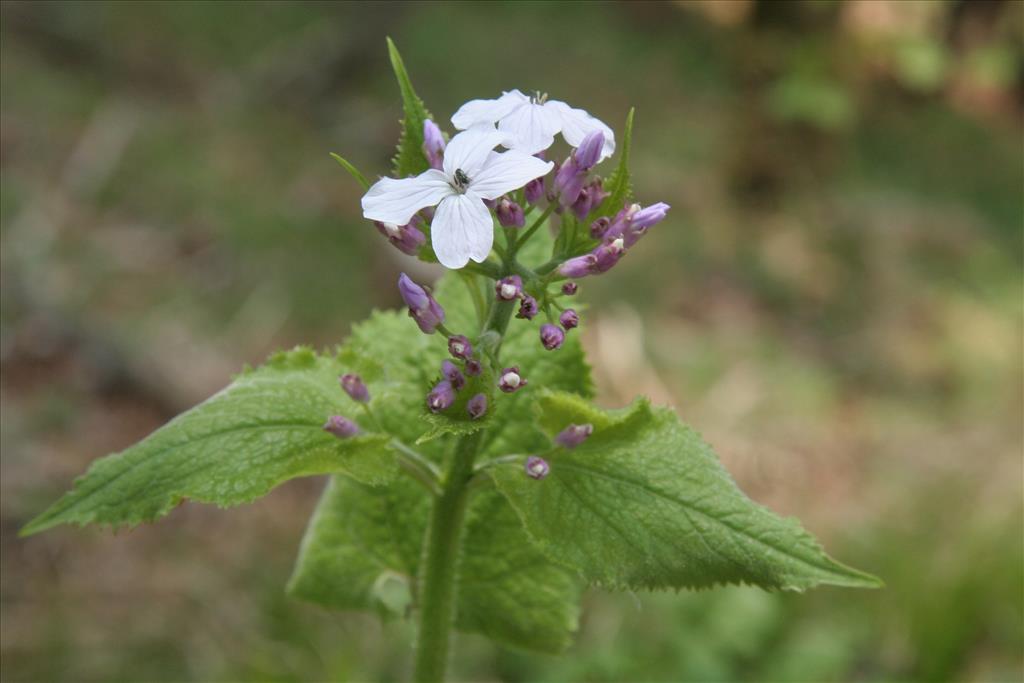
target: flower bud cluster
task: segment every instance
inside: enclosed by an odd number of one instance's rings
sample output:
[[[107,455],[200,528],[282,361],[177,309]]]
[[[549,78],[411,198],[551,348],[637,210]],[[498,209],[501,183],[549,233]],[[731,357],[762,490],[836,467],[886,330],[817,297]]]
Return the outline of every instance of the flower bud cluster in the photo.
[[[559,268],[559,272],[563,277],[578,278],[603,273],[611,269],[632,246],[654,225],[663,220],[670,206],[660,202],[642,209],[639,204],[633,204],[623,208],[612,220],[602,217],[594,221],[591,226],[591,236],[601,241],[591,252],[566,260]]]
[[[359,403],[368,404],[370,396],[367,386],[359,375],[351,373],[338,376],[339,385],[350,398]],[[340,439],[346,439],[358,435],[361,431],[357,424],[345,416],[339,415],[330,415],[323,426],[323,430]]]

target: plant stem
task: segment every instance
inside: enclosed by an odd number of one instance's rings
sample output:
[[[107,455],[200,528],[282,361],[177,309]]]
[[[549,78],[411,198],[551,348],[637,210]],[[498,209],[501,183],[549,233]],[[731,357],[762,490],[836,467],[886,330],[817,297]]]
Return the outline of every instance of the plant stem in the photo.
[[[513,258],[521,246],[526,243],[529,239],[551,214],[555,208],[555,203],[551,202],[547,208],[535,221],[532,225],[523,232],[516,243],[509,251],[509,256]]]
[[[449,638],[454,619],[458,562],[461,552],[461,538],[468,491],[467,485],[473,473],[473,463],[478,451],[481,435],[479,431],[460,438],[447,470],[441,495],[435,499],[427,532],[420,588],[420,619],[413,680],[419,683],[437,683],[444,680],[447,662]]]

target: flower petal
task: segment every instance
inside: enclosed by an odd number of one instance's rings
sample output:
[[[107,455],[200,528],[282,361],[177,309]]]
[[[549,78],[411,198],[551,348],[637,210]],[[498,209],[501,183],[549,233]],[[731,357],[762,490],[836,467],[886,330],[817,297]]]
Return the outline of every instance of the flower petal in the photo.
[[[527,154],[534,154],[550,147],[562,125],[562,121],[559,112],[538,104],[529,104],[519,107],[501,119],[498,126],[499,130],[509,133],[513,136],[512,147]]]
[[[471,259],[477,262],[483,262],[489,254],[493,243],[493,222],[489,211],[481,198],[470,192],[464,194],[455,194],[447,197],[438,205],[431,227],[432,246],[439,262],[447,268],[456,269],[463,267]]]
[[[420,209],[438,204],[444,197],[455,192],[441,171],[430,169],[416,177],[399,179],[385,177],[374,183],[362,198],[363,215],[368,219],[399,225],[406,225]]]
[[[599,161],[608,157],[615,151],[615,144],[614,133],[611,128],[598,119],[582,109],[574,108],[561,101],[551,100],[543,106],[560,116],[562,137],[573,147],[577,147],[588,134],[595,130],[601,130],[604,135],[604,144]]]
[[[443,169],[449,178],[453,178],[456,170],[460,169],[472,180],[483,165],[488,156],[496,146],[507,141],[507,134],[500,132],[490,124],[482,124],[473,127],[454,136],[449,142],[444,152]]]
[[[520,188],[532,180],[547,174],[554,167],[552,162],[546,162],[517,150],[510,150],[503,153],[491,153],[484,165],[471,180],[470,190],[483,199],[493,200],[510,191]]]
[[[480,123],[494,124],[520,106],[529,102],[529,98],[518,90],[514,89],[496,99],[486,100],[471,100],[462,105],[459,109],[451,118],[452,123],[458,130],[464,130]]]

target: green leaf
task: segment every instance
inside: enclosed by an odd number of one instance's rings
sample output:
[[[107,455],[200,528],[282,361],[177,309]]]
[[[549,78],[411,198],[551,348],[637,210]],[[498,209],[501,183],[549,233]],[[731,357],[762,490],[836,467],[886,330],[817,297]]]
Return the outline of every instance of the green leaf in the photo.
[[[275,354],[264,367],[243,372],[226,388],[203,403],[181,415],[139,443],[118,454],[97,460],[75,483],[74,489],[27,525],[21,534],[32,534],[62,523],[132,525],[160,518],[182,500],[191,499],[224,507],[252,501],[290,478],[326,473],[345,473],[369,484],[381,484],[392,479],[397,467],[386,436],[370,433],[343,441],[321,430],[327,416],[339,413],[358,418],[356,406],[337,385],[337,376],[345,369],[336,358],[318,355],[302,347],[290,352]]]
[[[424,121],[432,117],[414,90],[401,57],[393,41],[388,36],[387,41],[390,59],[402,95],[404,117],[402,123],[402,129],[396,155],[393,161],[395,175],[400,178],[421,173],[429,168],[429,163],[423,151],[424,138],[423,131]]]
[[[597,211],[595,215],[600,216],[611,216],[619,212],[633,196],[630,180],[629,163],[635,108],[631,108],[627,116],[621,151],[617,168],[609,179],[605,189],[609,194]]]
[[[576,394],[550,393],[539,399],[537,418],[550,435],[570,424],[593,423],[595,433],[575,450],[553,449],[545,455],[551,467],[548,477],[538,482],[523,475],[521,463],[494,468],[491,476],[519,514],[532,538],[554,559],[576,569],[592,582],[635,589],[702,588],[721,583],[749,583],[768,589],[802,590],[822,583],[853,587],[879,587],[880,580],[832,560],[796,520],[780,518],[747,498],[737,487],[707,444],[668,409],[652,409],[646,400],[639,400],[627,409],[607,412],[594,408]]]
[[[339,155],[334,153],[330,153],[330,156],[336,160],[362,187],[365,190],[369,189],[369,183],[360,171],[356,167]]]
[[[372,488],[336,476],[324,493],[307,532],[287,591],[295,597],[336,609],[386,609],[386,597],[379,588],[388,580],[405,582],[415,596],[415,584],[429,509],[428,500],[420,488],[402,478],[383,488]],[[456,627],[465,632],[476,632],[517,647],[556,654],[567,646],[576,627],[579,582],[571,573],[548,560],[529,542],[519,520],[504,498],[493,491],[483,491],[473,498],[469,512],[459,576]]]

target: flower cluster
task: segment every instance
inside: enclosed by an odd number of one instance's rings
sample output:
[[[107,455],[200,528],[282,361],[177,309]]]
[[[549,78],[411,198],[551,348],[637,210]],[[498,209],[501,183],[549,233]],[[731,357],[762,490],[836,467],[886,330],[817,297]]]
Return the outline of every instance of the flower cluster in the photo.
[[[541,347],[552,352],[564,346],[567,333],[581,325],[578,311],[559,302],[579,291],[575,280],[609,271],[655,224],[664,219],[670,206],[660,202],[645,206],[626,202],[628,184],[614,179],[607,184],[594,170],[616,150],[614,131],[587,112],[541,94],[527,95],[515,89],[490,100],[473,100],[462,105],[450,120],[456,132],[449,137],[433,120],[422,120],[422,173],[406,178],[380,178],[362,197],[363,214],[401,252],[454,269],[464,269],[474,278],[484,276],[494,283],[491,302],[478,302],[481,329],[449,331],[445,326],[445,310],[429,290],[401,273],[398,289],[415,323],[426,335],[439,331],[446,337],[451,358],[443,360],[439,378],[426,396],[427,410],[457,419],[477,420],[487,414],[492,389],[511,395],[529,384],[518,366],[499,361],[500,341],[512,317],[532,323],[537,317]],[[550,262],[540,264],[520,263],[521,248],[542,228],[557,234]],[[591,425],[573,425],[556,438],[556,443],[569,449],[588,437]],[[569,145],[569,153],[557,164],[545,159],[558,135]],[[527,464],[527,473],[539,479],[547,475],[547,462]],[[328,430],[341,435],[347,429],[329,422]],[[359,402],[361,394],[357,385],[348,393]],[[461,391],[472,398],[458,400]],[[628,172],[622,164],[616,174]]]

